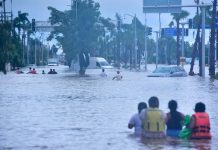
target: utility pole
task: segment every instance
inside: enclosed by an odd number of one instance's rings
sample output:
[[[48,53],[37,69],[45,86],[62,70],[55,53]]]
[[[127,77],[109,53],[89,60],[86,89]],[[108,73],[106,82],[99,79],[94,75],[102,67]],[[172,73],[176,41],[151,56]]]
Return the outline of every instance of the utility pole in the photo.
[[[202,61],[202,65],[201,67],[202,69],[201,68],[202,72],[202,77],[205,77],[205,9],[207,8],[203,7],[202,8],[202,38],[201,36],[202,40],[202,59],[201,57]]]
[[[35,67],[37,62],[36,59],[36,35],[35,37],[34,49],[35,53]]]
[[[159,31],[154,32],[156,33],[156,69],[158,66],[158,54],[159,48],[158,43]]]
[[[4,22],[6,22],[6,10],[5,1],[7,0],[3,0],[3,4],[4,14]]]
[[[215,61],[216,59],[218,62],[218,29],[216,29],[216,50],[215,55],[216,53],[215,57]],[[217,19],[218,17],[218,10],[217,12]],[[209,54],[208,57],[209,59]],[[209,63],[208,62],[208,64],[209,64]]]
[[[184,25],[186,24],[182,23],[181,22],[182,28],[182,57],[184,57]]]
[[[147,71],[147,34],[148,36],[147,29],[147,21],[146,12],[145,15],[145,45],[144,52],[145,66],[145,71]]]

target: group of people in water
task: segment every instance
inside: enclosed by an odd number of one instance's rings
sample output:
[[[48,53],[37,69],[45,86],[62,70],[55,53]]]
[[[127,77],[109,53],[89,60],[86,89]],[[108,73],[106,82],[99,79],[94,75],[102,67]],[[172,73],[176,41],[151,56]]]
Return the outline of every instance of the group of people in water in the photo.
[[[116,75],[111,79],[114,80],[121,80],[123,77],[120,73],[119,69],[116,73]],[[102,77],[107,77],[107,74],[106,74],[104,69],[102,69],[102,71],[100,75]]]
[[[167,136],[172,137],[178,137],[181,132],[183,128],[183,127],[182,123],[185,118],[184,114],[180,112],[177,111],[177,102],[174,100],[170,100],[168,104],[168,107],[170,111],[166,114],[161,110],[159,108],[159,100],[157,97],[153,96],[154,97],[149,98],[148,103],[149,107],[147,109],[147,104],[144,102],[140,102],[138,105],[138,113],[134,114],[131,118],[128,124],[128,128],[130,129],[135,128],[135,134],[141,136],[145,138],[163,138]],[[200,102],[198,102],[195,106],[195,110],[194,108],[195,113],[191,116],[190,122],[185,126],[190,130],[190,134],[189,139],[211,139],[210,126],[210,122],[209,115],[204,111],[206,111],[206,107],[204,103]]]
[[[31,69],[33,68],[29,67],[29,72],[28,70],[27,74],[38,74],[35,68]],[[56,70],[54,69],[50,69],[50,70],[47,74],[53,74],[57,74]],[[20,70],[19,66],[16,71],[16,74],[23,74],[24,72]],[[42,74],[46,74],[45,72],[46,71],[42,70]]]

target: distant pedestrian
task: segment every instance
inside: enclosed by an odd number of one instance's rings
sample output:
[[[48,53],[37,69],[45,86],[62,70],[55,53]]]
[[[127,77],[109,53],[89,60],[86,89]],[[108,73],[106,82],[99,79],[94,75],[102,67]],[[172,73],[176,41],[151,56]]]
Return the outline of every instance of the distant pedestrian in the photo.
[[[195,114],[192,115],[190,123],[190,127],[192,130],[191,140],[192,139],[211,139],[210,126],[210,122],[209,115],[205,112],[206,108],[205,104],[201,102],[197,102],[199,103],[196,103],[194,111],[195,111]]]
[[[27,74],[31,74],[32,73],[32,69],[33,68],[29,67],[29,72],[28,70]]]
[[[140,114],[142,110],[147,108],[147,104],[144,102],[140,102],[138,105],[138,113],[134,114],[129,121],[128,126],[129,129],[132,129],[134,126],[135,130],[135,135],[141,135],[142,133],[142,124],[139,114]]]
[[[46,71],[42,70],[42,74],[45,74],[45,72]]]
[[[117,71],[117,74],[114,76],[112,80],[116,79],[117,80],[121,80],[123,78],[121,74],[120,75],[120,71]]]
[[[52,71],[52,74],[57,74],[57,73],[54,68]]]
[[[23,74],[24,72],[20,70],[19,66],[16,71],[16,74]]]
[[[37,74],[37,73],[34,67],[33,70],[32,69],[31,74]]]
[[[102,69],[102,71],[100,75],[102,77],[107,77],[107,74],[106,74],[104,69]]]
[[[50,71],[49,70],[48,74],[53,74],[53,70],[51,68]]]
[[[170,109],[170,112],[167,113],[166,117],[167,133],[166,131],[167,136],[176,137],[178,137],[179,133],[182,129],[182,122],[184,118],[184,115],[180,112],[177,111],[177,102],[174,100],[170,100],[168,104],[168,108]]]

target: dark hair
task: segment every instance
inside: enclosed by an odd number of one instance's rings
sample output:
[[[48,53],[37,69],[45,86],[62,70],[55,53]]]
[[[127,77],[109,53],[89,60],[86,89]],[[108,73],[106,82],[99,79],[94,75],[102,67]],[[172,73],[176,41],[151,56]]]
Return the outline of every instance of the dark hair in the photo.
[[[147,104],[144,102],[140,102],[138,105],[138,112],[140,113],[143,109],[147,108]]]
[[[169,108],[171,112],[175,112],[177,108],[177,102],[174,100],[170,100],[168,104],[168,108]]]
[[[205,104],[201,102],[197,102],[199,103],[196,103],[195,107],[194,111],[195,109],[195,112],[205,112],[206,108]]]
[[[159,101],[157,97],[156,96],[152,96],[151,98],[150,96],[148,103],[149,103],[149,107],[153,108],[157,107],[158,109],[159,105]]]

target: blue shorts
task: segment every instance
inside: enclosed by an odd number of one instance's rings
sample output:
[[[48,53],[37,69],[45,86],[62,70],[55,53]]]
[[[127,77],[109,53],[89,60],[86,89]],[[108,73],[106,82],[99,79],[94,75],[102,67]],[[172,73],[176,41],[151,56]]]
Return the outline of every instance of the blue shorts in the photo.
[[[166,133],[167,136],[175,137],[179,137],[178,134],[179,136],[179,132],[182,130],[167,130]]]

